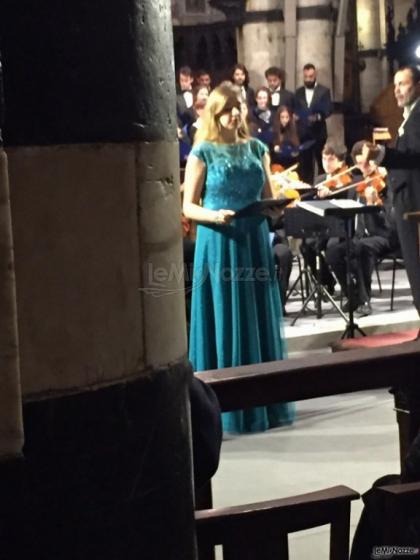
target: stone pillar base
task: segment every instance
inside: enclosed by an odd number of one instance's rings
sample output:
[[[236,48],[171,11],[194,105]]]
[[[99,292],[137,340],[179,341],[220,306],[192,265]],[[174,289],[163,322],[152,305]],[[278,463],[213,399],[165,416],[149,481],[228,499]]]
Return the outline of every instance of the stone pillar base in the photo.
[[[188,404],[187,388],[191,373],[189,365],[184,361],[167,369],[152,372],[151,376],[131,382],[67,397],[27,403],[24,408],[25,447],[23,460],[0,465],[0,557],[9,560],[140,560],[164,559],[179,560],[193,560],[192,493],[189,455]]]

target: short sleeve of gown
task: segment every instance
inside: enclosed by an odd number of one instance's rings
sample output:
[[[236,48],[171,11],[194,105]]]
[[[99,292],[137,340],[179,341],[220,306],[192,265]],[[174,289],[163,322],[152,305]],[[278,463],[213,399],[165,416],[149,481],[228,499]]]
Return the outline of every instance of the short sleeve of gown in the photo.
[[[206,164],[207,164],[207,154],[206,147],[205,143],[201,142],[200,143],[193,147],[190,153],[190,154],[195,156]]]
[[[260,160],[264,155],[264,154],[268,153],[268,148],[264,143],[259,140],[254,138],[250,141],[253,143],[253,150],[256,155]]]

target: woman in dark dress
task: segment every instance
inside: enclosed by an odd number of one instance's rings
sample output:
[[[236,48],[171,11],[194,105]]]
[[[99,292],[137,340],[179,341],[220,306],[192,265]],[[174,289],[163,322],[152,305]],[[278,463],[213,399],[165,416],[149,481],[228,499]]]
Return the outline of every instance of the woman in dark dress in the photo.
[[[270,105],[270,92],[268,88],[263,86],[257,89],[255,98],[256,102],[256,106],[252,110],[250,131],[253,136],[263,142],[268,147],[273,143],[273,127],[275,112]]]
[[[271,148],[271,159],[272,163],[279,164],[286,168],[297,162],[299,158],[299,147],[300,143],[296,127],[292,113],[288,107],[283,105],[279,107],[274,119],[273,128],[274,136]]]

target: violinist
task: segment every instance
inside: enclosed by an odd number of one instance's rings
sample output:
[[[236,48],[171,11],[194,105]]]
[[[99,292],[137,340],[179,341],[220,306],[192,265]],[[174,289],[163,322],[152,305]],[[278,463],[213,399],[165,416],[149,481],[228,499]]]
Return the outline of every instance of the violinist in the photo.
[[[336,146],[330,143],[325,145],[322,154],[322,163],[325,174],[318,177],[316,182],[317,192],[317,197],[322,199],[327,197],[344,198],[348,196],[346,191],[339,192],[345,187],[353,183],[353,176],[351,172],[353,168],[349,168],[346,164],[346,148],[343,146]]]
[[[317,197],[324,198],[333,194],[335,189],[338,189],[352,181],[350,173],[342,173],[345,167],[346,151],[345,147],[329,143],[324,146],[322,153],[322,164],[325,173],[317,177],[316,182],[318,186]],[[314,275],[316,270],[316,249],[315,251],[316,239],[308,238],[302,243],[301,250],[305,260]],[[327,264],[322,253],[320,265],[321,273],[321,282],[332,296],[334,292],[335,286],[335,280]],[[324,253],[328,242],[328,239],[321,240],[321,247]],[[348,193],[342,193],[340,197],[346,197]]]
[[[354,162],[362,174],[363,180],[356,181],[356,188],[348,191],[349,195],[367,205],[376,205],[381,207],[381,212],[373,214],[357,214],[355,224],[355,231],[351,246],[351,265],[354,288],[354,309],[359,317],[372,314],[371,299],[371,280],[376,260],[397,247],[397,239],[396,230],[391,210],[390,200],[387,194],[386,170],[377,166],[374,162],[363,161],[362,152],[365,141],[354,144],[351,154]],[[344,295],[348,297],[346,286],[346,263],[345,258],[346,248],[343,239],[329,242],[326,253],[326,260],[333,271],[339,282]],[[342,308],[348,311],[349,305],[347,301]]]

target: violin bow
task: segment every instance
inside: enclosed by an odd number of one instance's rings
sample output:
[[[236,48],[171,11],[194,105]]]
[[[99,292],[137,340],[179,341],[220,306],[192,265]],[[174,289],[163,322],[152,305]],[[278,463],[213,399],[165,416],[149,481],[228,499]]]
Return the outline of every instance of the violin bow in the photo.
[[[319,188],[323,186],[330,181],[332,181],[341,176],[349,173],[355,169],[358,168],[358,165],[354,165],[334,175],[329,179],[325,179],[319,183],[314,185],[314,188]]]
[[[279,173],[276,175],[281,175],[279,176],[285,175],[290,172],[295,170],[299,165],[299,163],[296,163]]]
[[[356,187],[364,183],[368,183],[373,181],[377,179],[377,176],[372,176],[374,177],[367,178],[345,186],[334,190],[329,194],[323,198],[332,198],[336,195]]]

